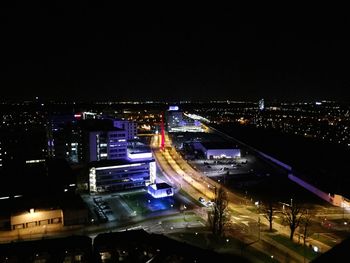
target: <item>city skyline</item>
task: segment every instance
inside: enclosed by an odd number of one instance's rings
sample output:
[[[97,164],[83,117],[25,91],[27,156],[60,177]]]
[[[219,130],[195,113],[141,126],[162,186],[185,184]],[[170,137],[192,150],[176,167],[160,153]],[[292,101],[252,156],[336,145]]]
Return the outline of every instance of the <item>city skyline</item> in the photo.
[[[170,238],[177,234],[184,241],[184,232],[193,245],[206,238],[211,241],[200,246],[209,252],[213,244],[239,257],[238,249],[250,239],[249,262],[260,262],[262,257],[269,259],[273,256],[279,263],[290,257],[301,263],[318,257],[348,236],[349,212],[349,181],[347,175],[350,146],[349,127],[350,105],[330,101],[303,103],[290,103],[240,102],[184,103],[179,104],[127,102],[117,103],[74,103],[46,101],[39,98],[33,101],[1,103],[0,140],[0,174],[1,180],[0,211],[0,243],[0,253],[5,260],[35,257],[50,258],[56,253],[66,259],[73,258],[81,259],[92,255],[103,260],[113,257],[118,246],[126,259],[140,251],[134,246],[126,248],[124,239],[122,244],[108,241],[114,247],[107,251],[105,246],[97,252],[99,240],[104,237],[111,238],[118,232],[131,237],[136,233],[161,234]],[[304,220],[313,220],[303,248],[298,239],[304,228],[296,229],[280,220],[265,216],[268,202],[274,211],[278,209],[286,221],[292,212]],[[58,237],[80,234],[80,239],[91,240],[84,253],[79,247],[85,242],[75,243],[69,247],[51,247],[63,240]],[[224,208],[225,222],[224,228],[210,226],[218,207]],[[150,243],[139,240],[144,257],[152,258],[143,252]],[[173,252],[158,245],[155,247],[164,255]],[[42,250],[42,239],[55,240]],[[291,253],[286,251],[296,246],[300,249]],[[174,253],[181,256],[180,250],[175,248]],[[192,250],[188,257],[196,256]],[[278,244],[273,249],[269,244]],[[268,248],[259,246],[266,243]],[[21,245],[29,244],[27,249]]]
[[[249,16],[245,17],[232,10],[213,10],[209,16],[199,13],[184,12],[180,17],[175,11],[166,13],[153,15],[140,12],[131,13],[105,7],[98,9],[83,8],[78,11],[67,9],[6,9],[1,24],[4,29],[4,41],[7,51],[3,59],[1,73],[1,85],[3,89],[3,98],[29,99],[38,96],[50,99],[85,100],[114,100],[157,100],[161,101],[182,100],[257,100],[263,97],[268,100],[331,100],[348,101],[349,96],[347,79],[349,51],[347,49],[349,42],[348,36],[344,33],[348,27],[347,19],[341,15],[327,17],[302,15],[297,18],[288,14]],[[25,88],[19,94],[18,88]]]

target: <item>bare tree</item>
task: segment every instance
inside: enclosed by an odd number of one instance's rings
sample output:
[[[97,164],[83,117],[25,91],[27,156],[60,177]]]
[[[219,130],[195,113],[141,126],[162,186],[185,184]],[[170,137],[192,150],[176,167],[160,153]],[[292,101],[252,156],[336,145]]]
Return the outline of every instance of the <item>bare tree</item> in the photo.
[[[305,247],[306,239],[308,237],[309,233],[309,227],[311,224],[311,214],[307,212],[309,211],[307,209],[306,212],[302,218],[301,223],[301,225],[303,229],[303,243]]]
[[[228,199],[227,192],[221,187],[217,188],[219,189],[215,189],[215,195],[214,202],[212,208],[208,213],[208,222],[212,232],[214,235],[221,236],[224,234],[224,230],[229,218],[227,215]]]
[[[264,217],[268,220],[269,224],[269,231],[272,232],[273,228],[273,220],[275,215],[276,209],[273,205],[271,201],[269,201],[267,205],[261,204],[259,206],[259,213],[262,213]]]
[[[290,240],[293,240],[293,238],[295,231],[299,226],[304,216],[305,212],[305,211],[302,207],[297,204],[292,203],[294,204],[286,206],[284,210],[283,211],[284,220],[288,223],[290,230]]]

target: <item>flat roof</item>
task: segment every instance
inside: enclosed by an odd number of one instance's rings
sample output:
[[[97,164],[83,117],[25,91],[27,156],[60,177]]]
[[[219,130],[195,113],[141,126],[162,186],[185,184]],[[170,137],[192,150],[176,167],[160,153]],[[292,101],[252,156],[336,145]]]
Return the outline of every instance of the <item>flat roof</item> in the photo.
[[[239,148],[238,145],[228,142],[200,142],[204,148],[209,149],[235,149]]]
[[[110,160],[94,161],[89,163],[89,167],[105,167],[112,166],[123,165],[139,163],[148,163],[154,161],[153,157],[152,159],[138,160],[121,159],[115,160]]]
[[[164,182],[162,183],[157,183],[151,186],[155,186],[156,187],[152,187],[155,188],[157,190],[161,189],[165,189],[172,188],[170,185]]]
[[[99,119],[88,119],[86,120],[81,120],[79,123],[79,124],[84,130],[91,131],[123,131],[125,130],[115,127],[114,128],[113,122],[112,120],[104,119],[103,120]]]
[[[64,210],[71,209],[83,209],[87,207],[84,202],[80,196],[74,193],[67,192],[59,195],[50,196],[48,195],[36,195],[38,196],[25,195],[15,198],[12,197],[4,200],[0,200],[0,216],[16,215],[21,214],[26,211],[29,212],[30,209],[33,208],[37,211],[46,211],[60,209]]]
[[[151,148],[147,145],[143,143],[135,141],[133,142],[128,142],[128,144],[127,148],[130,153],[147,153],[151,152]]]

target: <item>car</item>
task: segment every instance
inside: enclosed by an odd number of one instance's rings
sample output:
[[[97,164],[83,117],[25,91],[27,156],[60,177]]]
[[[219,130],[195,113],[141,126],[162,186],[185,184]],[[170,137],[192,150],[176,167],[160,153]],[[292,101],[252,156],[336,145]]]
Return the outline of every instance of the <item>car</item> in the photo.
[[[203,197],[199,197],[198,201],[199,200],[200,201],[198,202],[205,203],[205,199]]]
[[[211,168],[211,166],[209,165],[207,165],[207,168]]]
[[[210,207],[213,206],[214,202],[210,201],[209,200],[206,204],[206,206]]]

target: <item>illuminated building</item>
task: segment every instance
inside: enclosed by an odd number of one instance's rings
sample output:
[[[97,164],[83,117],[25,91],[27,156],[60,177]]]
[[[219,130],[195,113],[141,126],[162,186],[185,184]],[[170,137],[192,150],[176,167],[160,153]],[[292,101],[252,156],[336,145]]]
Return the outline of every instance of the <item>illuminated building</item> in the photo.
[[[183,112],[178,110],[180,109],[176,106],[170,106],[168,110],[165,115],[166,119],[167,128],[169,132],[171,132],[173,128],[181,126],[180,125],[180,124],[183,120]]]
[[[149,146],[139,141],[135,140],[131,141],[128,141],[127,154],[127,158],[130,160],[136,161],[137,160],[145,160],[152,159],[153,157],[152,152]]]
[[[259,100],[259,110],[262,111],[265,109],[264,99],[260,99],[262,100]]]
[[[155,181],[156,173],[156,165],[154,159],[146,159],[141,161],[121,160],[114,160],[95,162],[90,163],[89,167],[89,187],[90,193],[106,192],[110,192],[146,186]]]
[[[113,121],[114,125],[114,127],[124,130],[126,135],[126,139],[129,140],[135,139],[137,136],[137,123],[132,121],[126,120],[122,120],[118,119]]]
[[[135,139],[137,134],[137,123],[125,120],[117,120],[108,118],[104,119],[87,119],[83,120],[74,120],[61,125],[53,130],[53,139],[55,151],[55,156],[59,158],[64,158],[73,163],[86,163],[91,161],[108,160],[123,159],[127,157],[127,153],[126,149],[128,140]]]
[[[234,158],[241,157],[241,153],[239,148],[235,145],[230,144],[225,142],[194,142],[194,148],[203,152],[203,153],[207,159],[215,159],[230,158]]]
[[[150,148],[139,141],[129,141],[127,149],[127,155],[124,159],[95,162],[91,162],[89,165],[89,185],[90,193],[98,192],[113,191],[146,186],[156,182],[156,165]]]
[[[42,226],[52,224],[59,224],[63,225],[63,211],[60,209],[40,210],[36,210],[32,208],[28,211],[26,211],[18,213],[11,215],[11,229],[13,230],[18,229],[29,228],[38,226]]]
[[[72,193],[66,192],[68,193],[61,193],[58,199],[53,198],[48,196],[45,198],[46,202],[42,202],[39,197],[24,196],[20,195],[14,196],[8,196],[0,198],[0,230],[12,230],[29,228],[42,227],[48,225],[56,225],[57,227],[81,224],[86,224],[89,220],[89,212],[81,197]]]
[[[89,144],[89,150],[87,160],[91,162],[92,161],[109,160],[122,159],[126,158],[127,152],[127,143],[125,137],[125,131],[115,128],[114,129],[94,131],[89,131],[88,136],[89,141],[88,146]]]
[[[153,183],[155,184],[150,184],[148,187],[148,193],[152,195],[155,198],[160,198],[164,197],[173,196],[174,194],[173,188],[169,185],[165,183]]]
[[[82,148],[83,152],[81,161],[86,162],[105,160],[109,160],[122,159],[126,158],[127,154],[127,147],[126,134],[124,130],[117,128],[113,126],[113,122],[109,120],[86,120],[81,123],[82,135]]]

